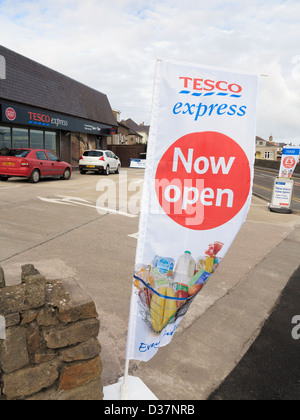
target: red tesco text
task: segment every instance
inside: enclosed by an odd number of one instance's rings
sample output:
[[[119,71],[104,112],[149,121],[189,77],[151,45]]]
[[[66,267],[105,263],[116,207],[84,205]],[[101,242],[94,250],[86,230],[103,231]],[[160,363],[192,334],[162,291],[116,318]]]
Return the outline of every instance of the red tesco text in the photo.
[[[224,81],[215,81],[208,79],[202,79],[186,77],[181,77],[178,79],[183,80],[185,90],[186,89],[191,89],[197,91],[203,90],[209,92],[210,92],[216,89],[222,92],[230,92],[234,94],[242,93],[242,87],[235,83],[228,84],[228,82]]]
[[[31,120],[33,121],[46,123],[50,123],[50,116],[45,114],[30,112],[28,112],[29,115]]]

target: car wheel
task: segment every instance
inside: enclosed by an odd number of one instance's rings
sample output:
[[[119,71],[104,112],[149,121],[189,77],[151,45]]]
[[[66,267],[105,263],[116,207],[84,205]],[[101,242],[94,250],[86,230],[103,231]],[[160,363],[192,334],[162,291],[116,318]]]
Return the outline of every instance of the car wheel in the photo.
[[[71,177],[71,172],[70,168],[66,168],[62,177],[60,178],[64,180],[69,180]]]
[[[120,170],[120,166],[119,164],[115,172],[117,174],[119,174]]]
[[[32,183],[38,183],[40,180],[40,176],[41,178],[39,170],[35,169],[36,170],[33,170],[30,177],[29,176],[29,181]]]
[[[80,174],[86,174],[86,171],[84,170],[80,170]]]
[[[110,173],[110,169],[109,165],[107,165],[105,170],[105,174],[107,177]]]
[[[0,181],[4,181],[2,182],[8,181],[9,177],[4,176],[0,176]]]

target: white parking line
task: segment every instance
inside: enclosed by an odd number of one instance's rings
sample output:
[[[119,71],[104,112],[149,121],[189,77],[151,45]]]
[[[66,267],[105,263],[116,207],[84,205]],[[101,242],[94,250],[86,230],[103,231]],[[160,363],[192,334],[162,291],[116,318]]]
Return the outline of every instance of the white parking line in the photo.
[[[9,189],[21,188],[21,185],[17,186],[13,186],[5,187],[0,187],[0,190]]]
[[[58,197],[62,197],[63,198],[55,199],[50,199],[38,196],[37,198],[41,200],[42,201],[49,203],[75,206],[78,205],[93,208],[97,210],[99,214],[113,214],[125,216],[131,218],[135,218],[139,216],[137,215],[121,211],[115,209],[111,209],[106,207],[100,207],[91,203],[91,202],[78,197],[72,197],[68,196],[58,195]]]
[[[129,234],[128,236],[132,238],[137,240],[138,238],[138,232],[134,234]]]

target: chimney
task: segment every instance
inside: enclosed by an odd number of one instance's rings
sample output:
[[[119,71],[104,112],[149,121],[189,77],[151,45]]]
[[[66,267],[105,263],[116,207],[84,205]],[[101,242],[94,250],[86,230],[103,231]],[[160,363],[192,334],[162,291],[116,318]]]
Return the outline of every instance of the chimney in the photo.
[[[269,140],[271,142],[273,142],[273,137],[274,136],[270,135]]]

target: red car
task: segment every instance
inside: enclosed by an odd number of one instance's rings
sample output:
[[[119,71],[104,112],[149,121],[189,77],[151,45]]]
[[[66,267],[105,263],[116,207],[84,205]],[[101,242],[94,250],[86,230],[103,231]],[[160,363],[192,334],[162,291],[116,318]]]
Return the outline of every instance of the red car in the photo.
[[[9,149],[4,155],[0,156],[0,181],[6,181],[12,177],[23,177],[28,178],[30,182],[37,183],[43,177],[61,176],[61,179],[67,180],[71,178],[72,170],[71,165],[63,161],[53,153],[47,150],[22,148],[23,149]]]

